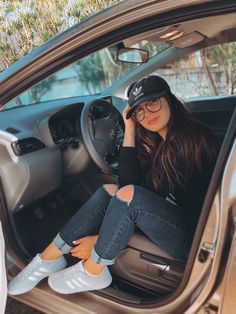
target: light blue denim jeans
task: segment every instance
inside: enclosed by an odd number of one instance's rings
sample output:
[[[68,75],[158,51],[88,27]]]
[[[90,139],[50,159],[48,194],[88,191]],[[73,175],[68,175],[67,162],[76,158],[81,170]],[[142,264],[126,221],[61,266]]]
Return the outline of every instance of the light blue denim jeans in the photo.
[[[97,263],[108,265],[114,264],[116,258],[122,249],[126,247],[133,234],[136,227],[146,234],[146,236],[162,249],[174,257],[180,259],[186,259],[191,242],[191,237],[188,231],[188,222],[184,210],[178,206],[169,202],[157,194],[139,186],[134,186],[134,192],[133,199],[128,203],[122,200],[116,195],[111,197],[103,187],[99,188],[82,206],[55,238],[54,242],[59,249],[64,253],[69,253],[73,246],[73,241],[85,236],[99,234],[98,239],[92,251],[91,257]]]

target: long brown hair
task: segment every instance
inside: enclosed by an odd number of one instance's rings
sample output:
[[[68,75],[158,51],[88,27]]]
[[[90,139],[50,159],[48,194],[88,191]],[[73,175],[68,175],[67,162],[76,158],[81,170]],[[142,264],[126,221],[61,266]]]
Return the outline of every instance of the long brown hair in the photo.
[[[136,134],[136,140],[138,151],[138,155],[141,166],[145,169],[146,168],[152,167],[152,181],[155,189],[159,189],[162,185],[162,182],[167,180],[171,192],[173,192],[173,187],[176,180],[184,189],[186,184],[187,174],[196,171],[202,172],[205,162],[210,162],[215,160],[216,158],[218,147],[214,136],[202,122],[195,118],[173,94],[169,92],[164,96],[167,100],[170,108],[171,114],[168,124],[168,132],[165,140],[163,140],[157,132],[152,132],[144,128],[141,124],[137,123]],[[178,171],[178,166],[176,162],[177,153],[179,155],[181,162],[185,163],[186,167],[186,175]]]

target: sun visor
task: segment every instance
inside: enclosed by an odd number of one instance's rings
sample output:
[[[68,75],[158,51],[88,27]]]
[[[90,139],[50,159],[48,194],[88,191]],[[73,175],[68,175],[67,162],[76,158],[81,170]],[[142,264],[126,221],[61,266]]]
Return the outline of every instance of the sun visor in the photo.
[[[131,47],[137,43],[141,42],[142,40],[146,40],[150,41],[154,40],[155,41],[159,40],[159,36],[164,33],[167,32],[170,27],[168,26],[169,27],[164,27],[157,29],[145,32],[131,37],[123,40],[123,43],[125,47]]]
[[[171,41],[171,44],[176,47],[179,48],[183,48],[191,46],[196,44],[200,42],[204,39],[204,36],[197,32],[192,32],[190,33],[185,35],[175,40]]]

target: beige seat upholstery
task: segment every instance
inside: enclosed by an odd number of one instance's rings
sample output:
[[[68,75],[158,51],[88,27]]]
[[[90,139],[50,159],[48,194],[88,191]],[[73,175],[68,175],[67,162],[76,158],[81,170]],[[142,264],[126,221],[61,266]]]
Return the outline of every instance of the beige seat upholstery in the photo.
[[[137,250],[140,250],[155,256],[158,256],[166,258],[173,260],[175,260],[175,258],[171,256],[167,253],[161,249],[154,243],[150,240],[144,235],[138,233],[134,233],[128,244],[128,246]]]
[[[116,263],[109,268],[114,276],[118,277],[126,282],[130,282],[134,285],[144,288],[150,289],[154,291],[158,291],[161,295],[174,291],[180,282],[184,272],[185,264],[181,261],[175,259],[164,251],[162,250],[143,234],[142,235],[137,229],[136,231],[130,240],[126,248],[122,250],[116,260]]]

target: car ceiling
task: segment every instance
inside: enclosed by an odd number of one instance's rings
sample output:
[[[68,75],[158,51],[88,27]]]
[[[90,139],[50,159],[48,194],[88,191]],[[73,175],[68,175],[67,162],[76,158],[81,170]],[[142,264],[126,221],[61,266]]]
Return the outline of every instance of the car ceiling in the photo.
[[[195,34],[199,34],[203,36],[199,37],[199,42],[200,38],[204,39],[216,40],[223,31],[226,35],[228,30],[230,32],[236,28],[236,13],[232,13],[228,14],[220,15],[216,18],[215,16],[207,17],[189,21],[184,22],[180,24],[171,25],[167,27],[164,27],[146,32],[129,38],[123,41],[125,47],[131,46],[142,40],[148,40],[163,41],[158,37],[174,29],[185,32],[183,36],[171,42],[172,41],[168,42],[174,46],[183,48],[188,47],[192,44],[188,41],[184,42],[186,35]],[[234,31],[235,35],[236,38],[236,31]],[[197,42],[193,42],[194,45]],[[223,42],[225,40],[222,38]]]

